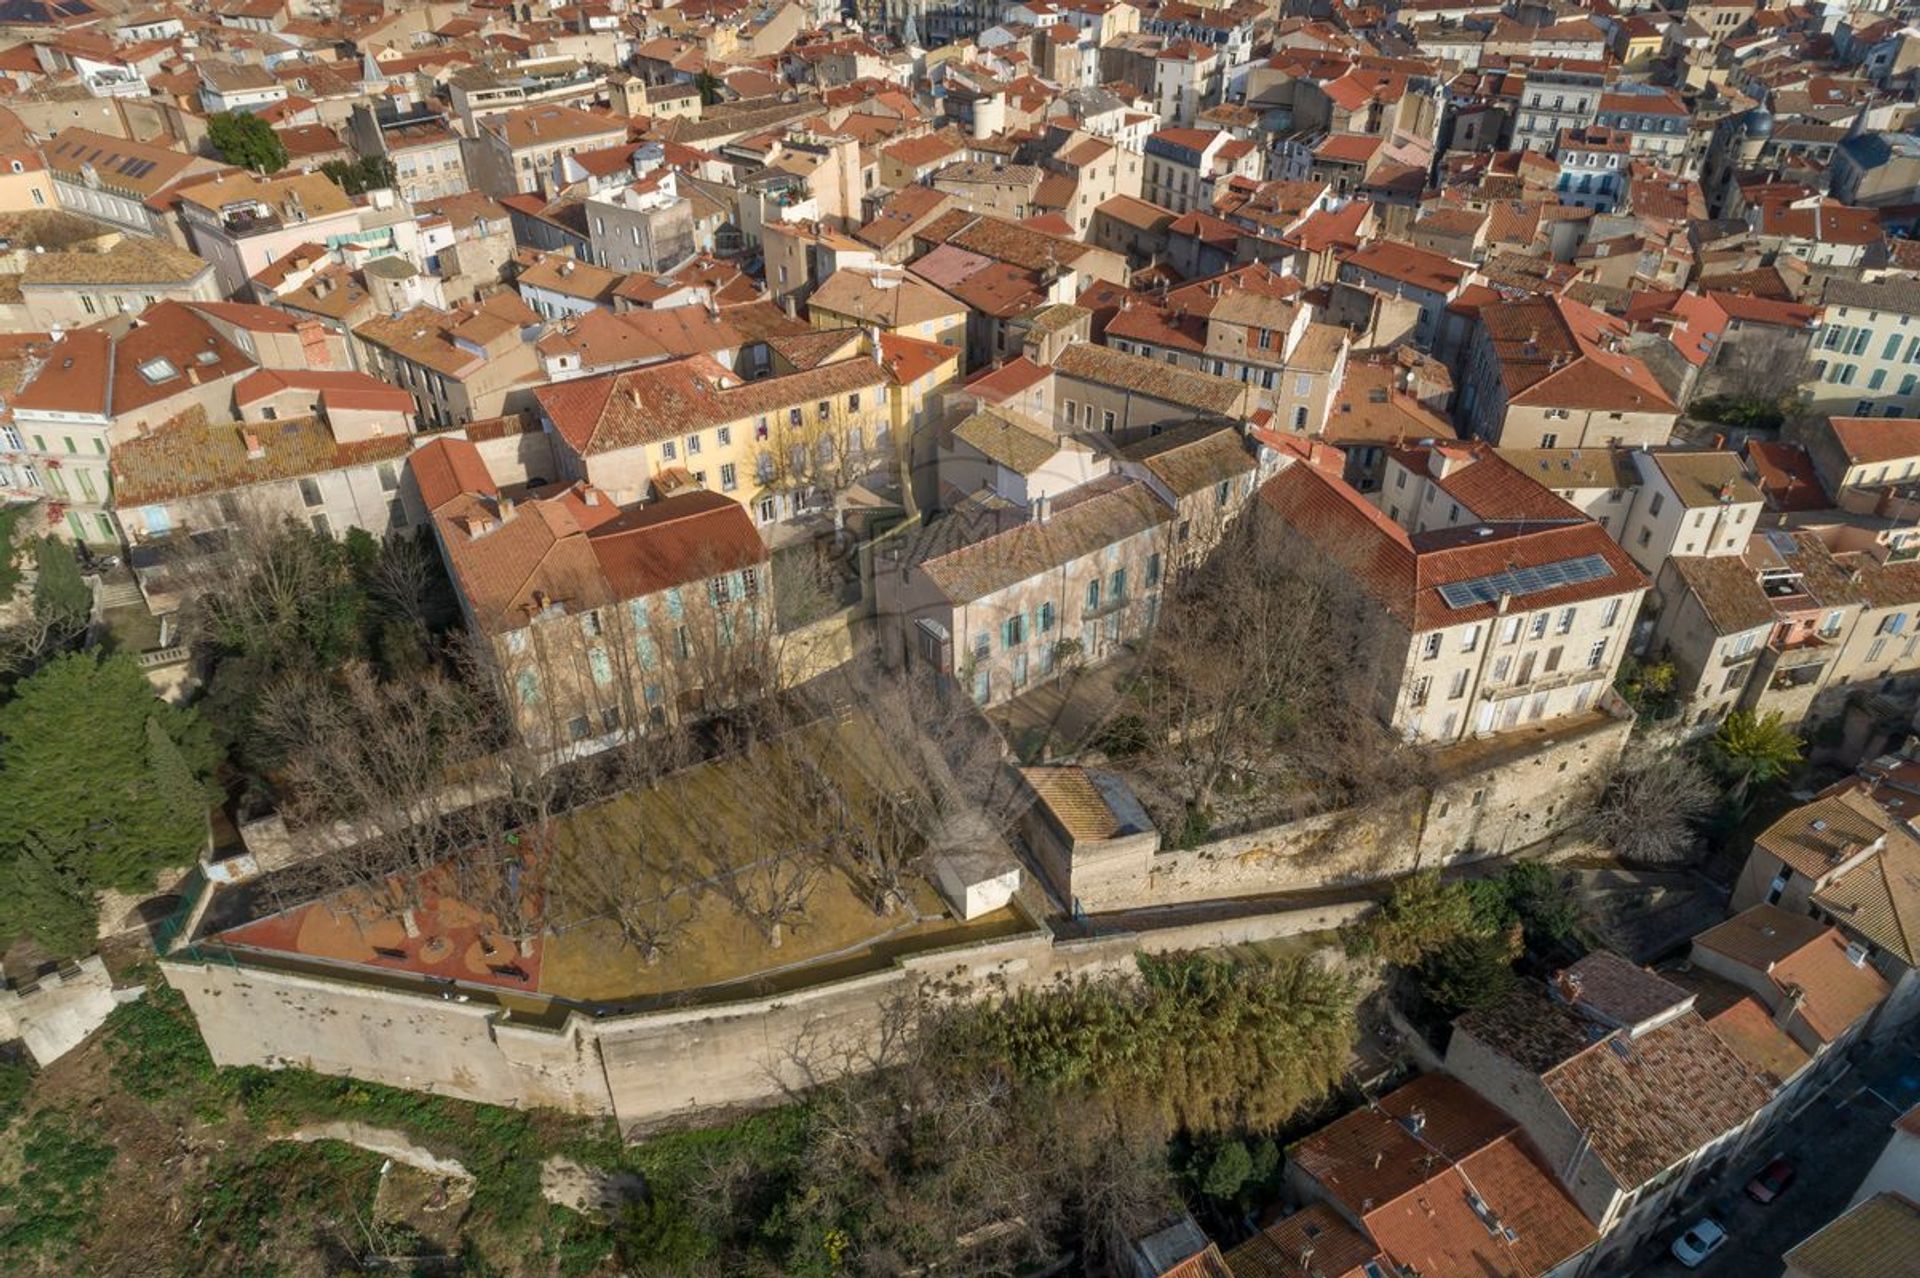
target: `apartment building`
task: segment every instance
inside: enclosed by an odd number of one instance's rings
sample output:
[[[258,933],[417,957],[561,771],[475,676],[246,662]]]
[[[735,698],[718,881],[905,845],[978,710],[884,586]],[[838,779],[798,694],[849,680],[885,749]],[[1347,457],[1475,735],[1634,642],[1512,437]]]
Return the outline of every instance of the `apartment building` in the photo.
[[[1341,384],[1351,337],[1344,329],[1312,322],[1310,308],[1300,300],[1300,281],[1262,262],[1171,288],[1160,301],[1124,296],[1119,311],[1108,320],[1104,341],[1115,350],[1241,382],[1258,389],[1257,405],[1274,413],[1274,421],[1299,432],[1323,427],[1331,388]]]
[[[1870,283],[1829,277],[1821,296],[1825,311],[1825,324],[1814,338],[1809,353],[1811,366],[1802,390],[1811,414],[1856,417],[1920,417],[1920,331],[1913,328],[1914,317],[1920,316],[1920,297],[1906,281],[1882,280]]]
[[[165,198],[181,186],[229,169],[228,165],[156,144],[144,143],[81,128],[61,129],[42,149],[60,207],[100,219],[126,231],[159,238],[172,238]]]
[[[1706,731],[1734,708],[1779,713],[1790,723],[1827,721],[1840,714],[1855,693],[1913,699],[1920,681],[1920,564],[1882,562],[1869,550],[1834,548],[1816,531],[1773,530],[1750,538],[1741,556],[1671,557],[1660,573],[1660,592],[1664,605],[1651,640],[1656,650],[1666,652],[1677,667],[1685,721],[1691,729]],[[1844,547],[1844,531],[1828,529],[1826,534]]]
[[[1372,241],[1345,256],[1338,269],[1337,280],[1417,306],[1417,317],[1410,335],[1417,346],[1430,347],[1438,337],[1442,311],[1459,297],[1474,275],[1472,267],[1437,254],[1385,239]]]
[[[217,301],[221,296],[213,265],[167,241],[147,236],[118,237],[102,251],[34,253],[26,262],[18,282],[28,321],[38,330],[64,329],[94,323],[110,315],[135,314],[160,301]]]
[[[1535,297],[1483,305],[1468,345],[1459,401],[1459,421],[1476,435],[1500,446],[1537,449],[1666,444],[1680,411],[1646,363],[1626,349],[1624,323],[1580,303],[1557,297]]]
[[[1164,128],[1148,137],[1144,152],[1141,193],[1146,200],[1179,214],[1211,208],[1219,186],[1236,177],[1258,181],[1263,175],[1258,145],[1224,131],[1194,128]]]
[[[1595,125],[1583,128],[1563,130],[1559,136],[1556,153],[1559,170],[1555,191],[1561,204],[1592,209],[1603,213],[1615,210],[1625,197],[1632,138],[1626,131]]]
[[[1595,121],[1599,127],[1626,135],[1630,156],[1652,161],[1683,176],[1698,178],[1699,165],[1686,163],[1692,113],[1675,91],[1647,84],[1629,83],[1616,86],[1600,98]]]
[[[1151,631],[1168,570],[1174,509],[1140,480],[1111,475],[1076,488],[1030,510],[1004,511],[978,506],[956,509],[899,544],[881,547],[875,579],[879,614],[890,622],[889,644],[895,658],[966,690],[981,707],[997,706],[1077,664],[1097,664]]]
[[[279,373],[260,369],[239,380],[233,391],[240,417],[195,415],[115,445],[112,457],[112,508],[125,542],[136,545],[227,528],[245,519],[282,517],[297,520],[324,536],[339,536],[356,527],[380,537],[416,526],[425,514],[402,501],[401,473],[414,442],[410,436],[414,407],[411,396],[361,373]]]
[[[1808,803],[1786,812],[1756,838],[1734,888],[1730,908],[1741,912],[1765,905],[1831,923],[1886,982],[1889,992],[1869,1033],[1879,1038],[1898,1031],[1920,1013],[1920,931],[1920,845],[1906,816],[1916,809],[1915,764],[1899,760],[1890,770],[1870,764],[1861,771],[1882,776],[1877,786],[1870,778],[1852,777],[1831,786]]]
[[[807,318],[815,329],[860,328],[965,350],[969,308],[933,285],[899,267],[874,265],[842,268],[826,278],[807,300]]]
[[[1774,904],[1757,903],[1693,938],[1689,958],[1694,966],[1742,988],[1755,997],[1794,1043],[1811,1058],[1811,1071],[1803,1085],[1833,1078],[1843,1066],[1847,1051],[1863,1038],[1870,1023],[1892,992],[1892,985],[1868,963],[1868,948],[1848,941],[1836,927]]]
[[[607,269],[624,273],[669,271],[693,256],[696,250],[693,204],[680,190],[678,177],[673,169],[657,166],[632,181],[588,197],[586,211],[593,259]]]
[[[1444,1061],[1447,1071],[1512,1115],[1600,1236],[1582,1272],[1603,1273],[1663,1224],[1668,1207],[1735,1156],[1753,1121],[1772,1100],[1769,1089],[1703,1019],[1692,993],[1603,949],[1559,972],[1550,986],[1529,980],[1488,1006],[1456,1019]]]
[[[11,467],[21,487],[45,496],[57,531],[74,541],[112,545],[120,538],[110,510],[112,450],[139,435],[181,418],[225,419],[235,382],[255,368],[255,361],[196,312],[179,303],[164,302],[112,328],[104,325],[67,332],[54,344],[42,366],[12,400],[13,420],[0,430],[5,451],[21,459]]]
[[[366,354],[367,371],[414,396],[422,427],[445,427],[502,416],[531,406],[530,393],[540,373],[538,353],[530,341],[540,322],[515,294],[502,292],[477,303],[465,303],[447,312],[423,304],[397,314],[378,315],[363,322],[353,331]]]
[[[1541,60],[1527,71],[1514,121],[1513,144],[1516,149],[1551,153],[1562,130],[1583,128],[1595,122],[1607,87],[1608,71],[1604,63],[1565,59]]]
[[[626,120],[587,111],[556,101],[498,112],[479,119],[467,149],[468,169],[475,188],[496,198],[536,192],[549,193],[552,187],[554,166],[559,157],[621,145],[627,140]]]
[[[1218,101],[1226,64],[1221,51],[1190,39],[1180,39],[1157,52],[1152,61],[1152,91],[1158,117],[1169,125],[1182,128],[1192,126],[1200,110]]]
[[[1792,438],[1803,448],[1820,483],[1836,507],[1855,513],[1881,513],[1892,502],[1907,498],[1920,467],[1920,420],[1883,417],[1833,417],[1796,422]]]
[[[473,443],[448,437],[425,445],[408,460],[411,480],[428,511],[468,628],[492,656],[514,725],[526,742],[559,758],[576,757],[609,747],[652,725],[708,710],[733,698],[758,674],[775,619],[766,547],[739,505],[716,494],[695,491],[623,508],[590,484],[575,482],[515,500],[499,491]]]
[[[1374,505],[1341,478],[1346,461],[1336,450],[1307,441],[1274,437],[1281,468],[1261,489],[1262,501],[1309,552],[1347,567],[1376,610],[1390,672],[1373,694],[1379,717],[1412,740],[1442,744],[1588,712],[1599,707],[1630,644],[1633,623],[1648,582],[1617,543],[1577,511],[1492,454],[1447,444],[1408,450],[1402,470],[1389,477]],[[1393,511],[1400,474],[1413,474],[1423,461],[1427,474],[1446,483],[1429,488],[1418,509]],[[1456,500],[1470,489],[1475,507]]]
[[[1258,392],[1250,383],[1172,366],[1149,358],[1083,342],[1073,342],[1057,355],[1051,364],[1052,398],[1063,429],[1098,433],[1129,442],[1199,417],[1241,422],[1254,413]]]
[[[1571,1278],[1598,1238],[1593,1224],[1545,1168],[1517,1122],[1452,1076],[1427,1073],[1292,1144],[1288,1149],[1287,1184],[1296,1200],[1326,1205],[1379,1249],[1393,1269],[1427,1271],[1436,1256],[1447,1256],[1460,1271],[1510,1275],[1514,1278]],[[1309,1238],[1310,1256],[1317,1261],[1320,1253]],[[1341,1273],[1337,1264],[1321,1272]]]
[[[588,482],[622,502],[694,488],[706,488],[742,505],[759,527],[829,507],[846,488],[875,474],[875,482],[894,489],[891,380],[882,363],[865,355],[750,382],[708,357],[697,356],[538,389],[534,392],[563,478]]]
[[[430,108],[411,104],[394,105],[357,103],[352,109],[348,129],[354,149],[359,155],[384,157],[393,167],[395,189],[401,198],[412,204],[462,194],[470,189],[460,137],[449,126],[445,118]]]
[[[337,186],[317,172],[268,179],[252,173],[238,173],[179,187],[177,191],[182,219],[192,251],[212,263],[224,295],[239,295],[254,275],[284,255],[304,245],[351,242],[362,230],[362,210]]]

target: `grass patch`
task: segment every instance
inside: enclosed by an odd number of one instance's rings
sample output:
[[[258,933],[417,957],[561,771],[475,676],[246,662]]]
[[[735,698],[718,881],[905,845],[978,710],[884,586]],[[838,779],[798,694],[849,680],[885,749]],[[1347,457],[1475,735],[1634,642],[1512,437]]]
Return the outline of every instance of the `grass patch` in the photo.
[[[337,1141],[312,1144],[276,1143],[231,1151],[210,1168],[193,1209],[194,1272],[250,1278],[276,1278],[302,1253],[319,1250],[330,1257],[384,1249],[370,1230],[371,1209],[383,1157]]]
[[[46,1109],[34,1115],[22,1133],[18,1148],[19,1169],[0,1189],[0,1268],[18,1273],[42,1259],[58,1259],[71,1255],[93,1224],[101,1195],[101,1182],[118,1153],[112,1145],[93,1139],[83,1124],[62,1110]]]
[[[4,1130],[23,1106],[33,1082],[33,1070],[24,1060],[0,1058],[0,1130]]]
[[[182,995],[156,978],[149,982],[147,994],[142,999],[116,1007],[106,1019],[104,1042],[111,1061],[114,1080],[128,1093],[147,1102],[170,1098],[187,1101],[192,1109],[203,1112],[226,1095],[229,1081],[215,1066]]]

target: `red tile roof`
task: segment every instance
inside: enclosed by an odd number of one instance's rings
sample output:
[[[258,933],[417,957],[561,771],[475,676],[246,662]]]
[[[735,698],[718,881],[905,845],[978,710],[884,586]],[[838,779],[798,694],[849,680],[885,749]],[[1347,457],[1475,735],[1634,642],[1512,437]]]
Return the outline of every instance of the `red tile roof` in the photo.
[[[1829,420],[1830,430],[1849,460],[1856,465],[1868,465],[1920,456],[1920,421],[1904,419],[1887,418],[1834,417]]]
[[[1772,509],[1789,512],[1828,509],[1832,504],[1811,461],[1801,446],[1750,439],[1745,446],[1745,457]]]
[[[434,440],[413,451],[408,458],[408,465],[425,506],[429,512],[436,512],[465,494],[496,495],[498,491],[476,447],[465,439],[442,438]]]
[[[1521,597],[1519,605],[1530,610],[1561,606],[1645,589],[1647,581],[1628,556],[1597,524],[1585,521],[1538,528],[1519,526],[1454,529],[1412,537],[1350,486],[1312,466],[1296,464],[1288,466],[1262,486],[1261,501],[1291,528],[1341,562],[1390,615],[1417,632],[1491,618],[1499,612],[1495,603],[1449,608],[1438,588],[1517,568],[1533,567],[1596,555],[1607,561],[1609,575],[1584,583],[1558,586]]]
[[[1589,307],[1565,298],[1534,297],[1482,307],[1479,317],[1492,343],[1510,404],[1626,412],[1677,413],[1677,408],[1643,361],[1616,349],[1625,325]]]
[[[1442,255],[1401,243],[1385,240],[1376,240],[1347,255],[1342,265],[1448,296],[1454,295],[1473,269]]]
[[[1515,1121],[1447,1074],[1427,1074],[1380,1100],[1378,1106],[1355,1111],[1290,1148],[1290,1159],[1365,1227],[1394,1263],[1433,1275],[1498,1275],[1537,1278],[1592,1246],[1598,1234],[1576,1205],[1535,1160]]]

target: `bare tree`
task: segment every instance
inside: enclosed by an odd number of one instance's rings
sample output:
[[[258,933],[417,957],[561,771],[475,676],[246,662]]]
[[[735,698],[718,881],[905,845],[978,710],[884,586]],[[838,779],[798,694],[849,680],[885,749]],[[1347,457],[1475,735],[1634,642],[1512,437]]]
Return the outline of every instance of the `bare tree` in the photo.
[[[1377,715],[1376,689],[1395,683],[1384,617],[1342,565],[1301,553],[1289,532],[1257,510],[1227,529],[1217,554],[1168,592],[1137,689],[1156,769],[1166,774],[1190,812],[1206,813],[1229,777],[1255,781],[1268,791],[1293,793],[1317,807],[1348,806],[1390,781],[1403,784],[1419,756],[1393,738]]]
[[[416,904],[424,876],[442,867],[451,855],[482,840],[492,820],[484,805],[498,786],[483,764],[489,739],[466,688],[433,670],[399,682],[381,683],[364,663],[353,663],[330,680],[302,672],[285,676],[265,691],[259,715],[260,731],[281,746],[287,763],[280,780],[280,809],[290,826],[338,847],[337,853],[305,862],[305,873],[275,878],[280,890],[301,901],[338,888],[355,887],[370,895],[372,906],[398,912]]]
[[[1588,833],[1623,859],[1642,864],[1687,864],[1699,851],[1698,823],[1712,811],[1721,793],[1710,774],[1694,760],[1676,751],[1638,747],[1627,752],[1606,784],[1586,824]]]
[[[757,928],[770,949],[783,946],[787,926],[804,921],[812,897],[829,865],[818,847],[779,846],[758,853],[752,861],[723,873],[716,880],[716,889],[742,916]]]
[[[1749,328],[1742,331],[1736,341],[1723,343],[1712,363],[1706,378],[1714,393],[1740,403],[1777,406],[1794,396],[1809,374],[1807,334],[1779,327]]]

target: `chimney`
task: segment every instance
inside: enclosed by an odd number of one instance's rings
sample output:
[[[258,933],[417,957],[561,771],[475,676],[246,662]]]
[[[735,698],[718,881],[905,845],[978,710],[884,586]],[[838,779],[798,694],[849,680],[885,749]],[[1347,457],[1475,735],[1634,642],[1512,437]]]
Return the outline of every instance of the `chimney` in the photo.
[[[1580,977],[1570,970],[1563,970],[1555,974],[1553,985],[1555,995],[1563,1002],[1569,1005],[1577,1003],[1580,999],[1583,989]]]
[[[1806,999],[1806,994],[1803,988],[1797,985],[1788,985],[1784,991],[1784,996],[1774,1017],[1775,1024],[1784,1030],[1788,1028],[1792,1019],[1803,1010]]]
[[[266,455],[264,447],[259,437],[250,431],[244,433],[244,440],[246,448],[246,456],[248,460],[263,460]]]
[[[501,523],[509,522],[515,515],[515,503],[511,497],[501,495],[498,504]]]

